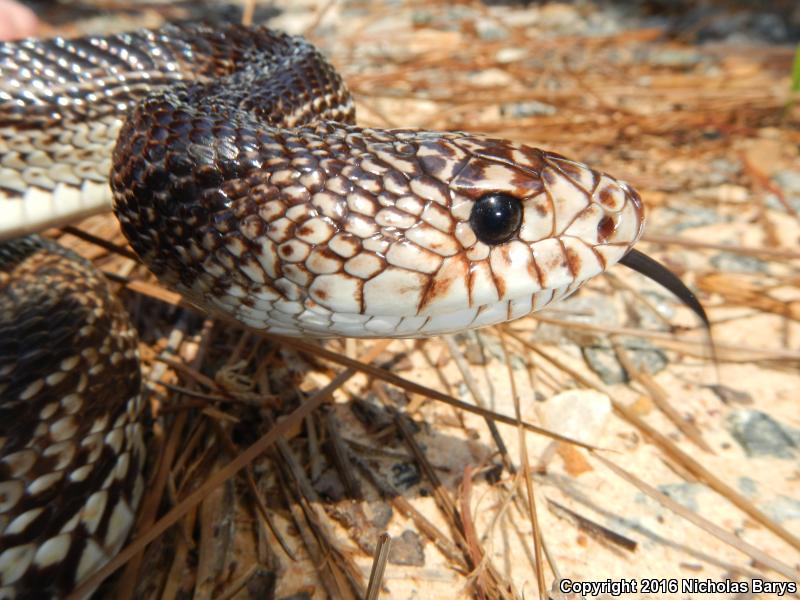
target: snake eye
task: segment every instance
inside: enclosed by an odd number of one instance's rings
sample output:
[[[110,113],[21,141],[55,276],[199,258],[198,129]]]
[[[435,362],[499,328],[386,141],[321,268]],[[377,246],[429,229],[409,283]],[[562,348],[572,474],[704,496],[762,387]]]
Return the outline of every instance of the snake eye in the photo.
[[[508,241],[519,229],[522,219],[522,209],[521,202],[516,198],[505,193],[492,192],[481,197],[474,203],[470,217],[470,225],[480,241],[489,245],[497,245]]]

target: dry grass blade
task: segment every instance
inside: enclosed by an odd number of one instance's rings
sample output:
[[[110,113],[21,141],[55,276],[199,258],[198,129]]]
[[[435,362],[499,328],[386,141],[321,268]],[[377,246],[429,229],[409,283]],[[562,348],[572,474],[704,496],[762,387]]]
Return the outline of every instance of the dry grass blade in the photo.
[[[620,467],[614,463],[593,451],[594,457],[600,461],[616,474],[632,484],[667,508],[733,547],[742,552],[758,563],[769,568],[793,581],[800,583],[800,572],[780,561],[770,556],[733,534],[714,524],[693,512]]]
[[[800,252],[795,250],[778,248],[745,246],[729,244],[723,244],[670,236],[647,233],[642,237],[642,241],[650,242],[655,244],[674,245],[680,246],[686,248],[693,248],[715,250],[719,250],[734,253],[753,256],[759,256],[774,260],[800,260]]]
[[[341,373],[324,388],[306,401],[228,464],[217,472],[146,531],[142,533],[113,559],[74,590],[67,600],[78,600],[128,561],[151,542],[163,533],[197,505],[220,484],[233,476],[272,445],[287,431],[300,424],[305,417],[330,398],[332,393],[355,374],[355,369],[347,369]],[[390,340],[377,343],[360,357],[363,361],[372,361],[388,347]]]
[[[383,583],[383,578],[388,558],[391,545],[391,537],[388,533],[384,533],[379,536],[376,546],[371,570],[367,588],[365,600],[378,600]]]
[[[359,457],[351,455],[350,459],[383,496],[388,499],[397,510],[407,517],[413,520],[418,529],[429,539],[430,539],[455,567],[463,573],[467,572],[467,567],[458,549],[443,532],[439,529],[417,509],[396,489],[371,468]]]
[[[476,414],[488,419],[510,425],[517,425],[517,420],[511,417],[468,404],[441,392],[405,379],[379,367],[355,360],[334,352],[307,343],[297,339],[285,338],[278,338],[285,344],[302,350],[316,356],[362,372],[408,391],[440,401],[462,410]],[[522,426],[527,430],[554,439],[589,449],[597,449],[592,446],[526,422],[522,422]]]
[[[719,273],[711,273],[699,277],[697,284],[699,288],[707,292],[719,294],[729,303],[753,308],[761,312],[772,313],[796,321],[800,321],[800,299],[792,301],[786,301],[773,297],[769,290],[747,278],[733,274]]]
[[[478,407],[485,410],[487,409],[488,403],[472,374],[466,360],[452,335],[444,335],[443,339],[461,374],[465,383]],[[486,416],[485,421],[495,444],[502,458],[505,468],[514,474],[515,470],[513,463],[510,458],[505,444],[493,418]]]
[[[361,572],[354,563],[348,552],[342,549],[338,538],[333,531],[328,517],[321,505],[320,499],[285,438],[281,435],[276,442],[277,466],[283,472],[282,485],[286,494],[295,525],[301,533],[307,550],[313,559],[322,580],[325,584],[331,597],[346,600],[356,600],[362,597],[364,589]],[[301,511],[295,510],[298,505]]]
[[[556,513],[562,515],[567,519],[571,521],[580,529],[602,540],[623,548],[631,552],[635,551],[637,547],[637,542],[603,526],[550,499],[546,499],[549,508]]]
[[[139,260],[136,254],[126,246],[122,246],[108,241],[74,226],[65,226],[60,230],[64,233],[72,235],[78,238],[91,243],[112,253],[128,258],[138,263]]]
[[[650,397],[659,408],[686,437],[706,452],[713,454],[713,450],[706,442],[697,426],[683,418],[672,405],[666,392],[649,374],[636,368],[623,345],[612,337],[612,345],[621,364],[631,378],[647,390]]]
[[[744,497],[679,448],[674,442],[644,421],[631,409],[615,400],[613,393],[574,370],[513,333],[508,334],[529,349],[566,372],[586,387],[603,392],[610,398],[615,411],[638,429],[657,445],[669,456],[675,460],[695,477],[716,491],[762,525],[795,548],[800,549],[800,539],[771,519]]]
[[[507,368],[508,374],[515,411],[515,415],[518,422],[517,426],[520,448],[521,461],[526,488],[528,504],[528,516],[531,521],[534,550],[536,559],[535,566],[540,600],[544,600],[546,596],[546,591],[544,567],[542,557],[542,534],[536,507],[531,471],[529,463],[526,437],[522,424],[520,402],[516,387],[516,382],[510,360],[505,337],[502,328],[497,328],[500,339],[501,346]]]
[[[613,327],[589,323],[582,323],[540,315],[536,315],[536,321],[564,326],[572,329],[645,338],[655,340],[664,348],[702,358],[708,358],[708,338],[688,339],[669,333],[624,327]],[[800,361],[800,352],[789,349],[779,348],[774,349],[750,347],[744,344],[739,346],[728,345],[714,341],[714,348],[718,360],[731,362],[778,361]],[[515,328],[508,327],[508,331],[521,335],[521,331]]]
[[[473,580],[476,594],[482,594],[489,598],[517,598],[512,585],[504,581],[489,559],[482,551],[474,538],[472,545],[467,538],[463,518],[427,459],[425,451],[418,445],[411,430],[399,414],[395,412],[395,424],[404,441],[416,458],[418,464],[426,477],[431,483],[436,504],[444,514],[450,527],[450,532],[456,545],[460,548],[469,567],[474,572],[480,568],[479,577]],[[469,478],[466,472],[464,478]],[[474,561],[479,557],[479,562]]]
[[[154,480],[148,488],[149,492],[145,497],[139,516],[136,531],[144,531],[150,528],[155,520],[167,483],[174,465],[174,461],[183,438],[187,417],[186,412],[178,414],[169,431],[168,438],[162,450]],[[128,562],[117,586],[117,592],[121,600],[131,597],[135,588],[135,584],[139,579],[139,574],[143,553],[139,552]],[[200,368],[206,355],[207,348],[213,335],[213,322],[209,320],[201,334],[200,343],[191,362],[192,369],[196,370]],[[183,340],[183,334],[177,327],[174,331],[178,334],[175,346],[168,349],[171,355],[180,355],[180,346]]]

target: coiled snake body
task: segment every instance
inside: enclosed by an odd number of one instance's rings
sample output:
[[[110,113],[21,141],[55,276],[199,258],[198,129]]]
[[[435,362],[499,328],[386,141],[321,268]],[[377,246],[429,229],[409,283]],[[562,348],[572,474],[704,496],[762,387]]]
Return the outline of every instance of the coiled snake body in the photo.
[[[135,336],[117,304],[91,266],[41,239],[20,236],[106,207],[109,171],[115,213],[134,250],[162,281],[211,313],[233,317],[250,327],[286,335],[382,337],[431,335],[519,318],[566,295],[619,260],[639,238],[644,218],[638,196],[625,184],[553,153],[475,134],[363,129],[354,125],[353,103],[339,76],[312,46],[302,39],[264,29],[232,26],[216,31],[206,27],[173,27],[118,36],[0,44],[0,240],[0,287],[0,597],[41,591],[43,573],[48,574],[46,594],[61,595],[112,555],[127,535],[140,494],[141,436],[137,425],[139,380]]]

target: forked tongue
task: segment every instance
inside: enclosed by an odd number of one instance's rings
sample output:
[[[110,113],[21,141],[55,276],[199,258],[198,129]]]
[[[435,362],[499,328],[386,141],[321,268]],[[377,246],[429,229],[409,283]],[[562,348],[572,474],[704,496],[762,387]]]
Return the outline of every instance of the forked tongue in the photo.
[[[718,367],[717,355],[713,340],[711,329],[711,324],[703,307],[693,292],[672,272],[666,267],[654,259],[635,249],[632,249],[618,262],[647,277],[670,291],[700,318],[707,332],[713,363]]]
[[[663,265],[647,255],[635,249],[631,249],[617,262],[643,275],[669,290],[699,317],[703,322],[706,328],[710,331],[710,322],[703,307],[697,298],[676,275]]]

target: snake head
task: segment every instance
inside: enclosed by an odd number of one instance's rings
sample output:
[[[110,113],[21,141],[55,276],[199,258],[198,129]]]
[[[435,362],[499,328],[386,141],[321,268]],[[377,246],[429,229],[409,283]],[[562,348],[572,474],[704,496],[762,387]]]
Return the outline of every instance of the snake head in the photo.
[[[644,220],[642,203],[637,193],[625,183],[556,154],[502,140],[466,134],[429,134],[417,132],[396,132],[397,140],[367,144],[369,154],[361,157],[358,171],[380,177],[383,188],[375,203],[366,200],[358,189],[350,191],[341,233],[329,244],[334,254],[341,253],[338,244],[345,238],[368,257],[355,254],[343,268],[353,287],[339,295],[340,275],[315,279],[310,289],[311,298],[332,310],[371,316],[367,325],[389,332],[417,327],[430,334],[486,325],[521,317],[566,296],[622,258],[641,236]],[[321,212],[328,212],[334,199],[327,189],[315,199]]]

